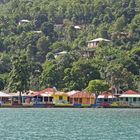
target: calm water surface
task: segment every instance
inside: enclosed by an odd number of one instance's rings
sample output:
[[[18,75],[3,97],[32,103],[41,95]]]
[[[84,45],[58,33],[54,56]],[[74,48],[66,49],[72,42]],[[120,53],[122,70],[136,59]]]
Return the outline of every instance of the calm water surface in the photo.
[[[140,140],[140,109],[69,109],[63,108],[65,109],[0,109],[0,140]]]

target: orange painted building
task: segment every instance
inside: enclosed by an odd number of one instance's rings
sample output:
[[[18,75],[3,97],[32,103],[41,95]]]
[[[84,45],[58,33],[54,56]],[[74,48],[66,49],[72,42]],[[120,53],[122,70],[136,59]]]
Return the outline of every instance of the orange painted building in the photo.
[[[70,104],[94,104],[96,99],[96,98],[95,94],[91,94],[87,92],[83,91],[78,91],[74,93],[75,94],[70,95],[68,100]]]

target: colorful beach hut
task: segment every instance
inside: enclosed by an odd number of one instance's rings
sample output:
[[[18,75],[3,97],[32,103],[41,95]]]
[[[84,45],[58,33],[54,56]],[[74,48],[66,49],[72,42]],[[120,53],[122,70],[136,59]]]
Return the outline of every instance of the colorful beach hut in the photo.
[[[95,103],[96,98],[95,94],[92,94],[85,91],[76,91],[76,92],[69,96],[69,102],[74,105],[82,105],[82,106],[86,105],[90,105]]]
[[[68,102],[68,95],[64,92],[56,91],[53,95],[53,103],[56,104],[67,104]]]
[[[110,106],[112,103],[116,102],[118,98],[113,94],[110,92],[106,91],[104,92],[99,95],[98,96],[96,102],[98,104],[101,106],[106,107]]]
[[[33,103],[32,104],[33,93],[27,92],[29,93],[22,93],[21,96],[21,101],[22,105],[32,105]],[[12,98],[12,105],[16,105],[15,106],[19,104],[19,92],[15,93],[10,93],[10,95]]]
[[[123,94],[119,96],[119,104],[120,106],[135,107],[140,107],[140,93],[137,91],[131,90],[129,90],[123,93]]]
[[[11,100],[12,97],[10,95],[0,91],[0,105],[11,105],[12,103],[12,98]]]
[[[47,88],[43,90],[38,92],[34,92],[34,97],[37,102],[36,101],[36,105],[37,103],[46,105],[50,105],[48,106],[52,105],[54,106],[54,105],[58,106],[59,105],[64,105],[64,106],[68,104],[68,95],[66,93],[58,91],[54,88]]]
[[[44,90],[39,92],[40,93],[35,93],[39,96],[42,97],[42,101],[45,102],[54,103],[55,104],[59,103],[63,103],[67,102],[68,98],[68,95],[64,92],[57,91],[56,89],[52,88],[48,88]]]
[[[54,88],[46,88],[46,89],[39,91],[35,91],[34,94],[34,98],[36,102],[42,104],[40,103],[44,104],[45,102],[45,104],[50,103],[48,104],[53,103],[53,97],[54,99],[53,95],[56,91],[56,89]]]

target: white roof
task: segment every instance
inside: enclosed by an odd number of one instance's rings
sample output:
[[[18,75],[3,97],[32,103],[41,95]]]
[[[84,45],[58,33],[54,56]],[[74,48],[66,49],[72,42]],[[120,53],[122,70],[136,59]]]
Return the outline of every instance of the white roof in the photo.
[[[55,54],[66,54],[67,52],[68,51],[64,51],[60,52]]]
[[[98,38],[88,41],[88,43],[97,42],[103,41],[110,42],[110,40],[102,38]]]
[[[113,95],[106,96],[104,95],[100,95],[96,98],[100,99],[101,98],[117,98]]]
[[[61,51],[63,52],[59,52],[54,55],[55,59],[56,58],[60,55],[67,54],[69,52],[65,51]]]
[[[20,20],[20,22],[24,22],[29,23],[31,21],[24,19],[22,20]]]
[[[24,93],[21,94],[21,96],[32,96],[34,94],[30,92],[28,94]],[[13,97],[14,96],[19,96],[19,92],[15,92],[17,93],[10,93],[9,95]]]
[[[32,31],[35,33],[42,33],[42,31]]]
[[[41,93],[41,96],[46,97],[51,97],[53,95],[51,94],[47,94],[43,93],[42,95]]]
[[[0,97],[12,97],[10,95],[0,91]]]
[[[139,97],[140,99],[140,94],[123,94],[119,96],[120,98],[123,97]]]
[[[75,29],[81,29],[81,27],[79,26],[74,26]]]

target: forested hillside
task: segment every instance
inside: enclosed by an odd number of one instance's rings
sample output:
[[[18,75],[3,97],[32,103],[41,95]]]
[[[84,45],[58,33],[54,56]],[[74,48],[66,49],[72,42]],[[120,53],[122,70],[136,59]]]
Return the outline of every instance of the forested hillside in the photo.
[[[89,91],[93,91],[98,90],[102,91],[105,87],[114,86],[122,88],[123,90],[130,89],[138,89],[140,82],[139,69],[140,71],[140,0],[60,0],[0,0],[0,89],[3,90],[3,89],[12,91],[19,90],[38,90],[49,86],[54,87],[60,90],[68,91],[73,90],[81,90],[86,89]],[[92,40],[97,38],[102,38],[110,40],[110,43],[100,42],[97,47],[89,48],[87,45],[87,41]],[[101,85],[99,89],[95,87],[96,84]]]

